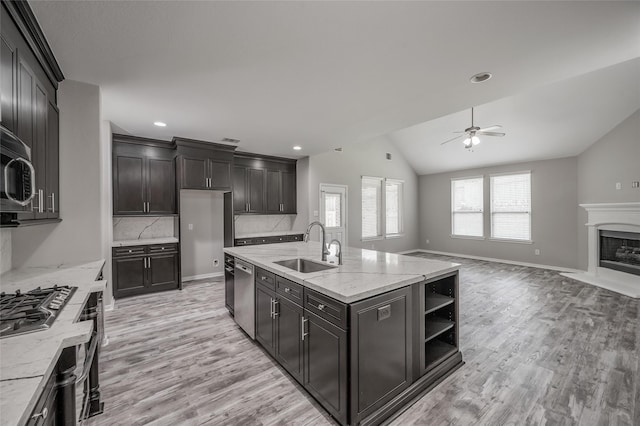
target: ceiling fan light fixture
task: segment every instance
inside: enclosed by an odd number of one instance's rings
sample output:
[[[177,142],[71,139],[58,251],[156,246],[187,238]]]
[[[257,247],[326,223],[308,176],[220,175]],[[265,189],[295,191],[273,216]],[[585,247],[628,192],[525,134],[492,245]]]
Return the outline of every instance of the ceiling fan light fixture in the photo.
[[[492,74],[488,72],[483,72],[476,74],[471,77],[470,80],[471,83],[481,83],[485,82],[491,78]]]
[[[477,145],[481,142],[479,138],[480,137],[478,137],[474,135],[471,139],[471,142],[473,146]]]
[[[465,148],[469,148],[473,146],[473,143],[471,138],[468,137],[464,139],[463,144]]]

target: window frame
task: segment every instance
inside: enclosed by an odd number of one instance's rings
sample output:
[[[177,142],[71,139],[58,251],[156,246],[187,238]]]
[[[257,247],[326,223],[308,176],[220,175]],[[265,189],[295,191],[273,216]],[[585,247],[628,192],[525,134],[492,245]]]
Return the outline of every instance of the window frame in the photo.
[[[485,240],[485,204],[485,179],[484,175],[478,175],[474,176],[468,176],[452,178],[450,180],[450,237],[460,239]],[[454,215],[457,213],[466,213],[464,212],[455,212],[454,207],[455,200],[454,193],[454,182],[464,180],[473,180],[480,179],[482,192],[481,195],[481,212],[467,212],[470,213],[480,213],[482,217],[481,221],[482,225],[481,229],[482,233],[480,236],[474,235],[456,234],[454,228]]]
[[[533,244],[532,233],[533,235],[532,222],[532,211],[533,213],[532,201],[533,197],[532,192],[532,170],[522,170],[524,171],[507,172],[495,173],[489,175],[490,197],[489,213],[490,241],[523,244]],[[525,175],[525,174],[529,176],[529,208],[528,212],[529,226],[529,239],[507,238],[494,236],[493,206],[494,196],[493,178],[496,177],[516,175]],[[500,213],[510,213],[508,212],[497,212]],[[525,213],[523,212],[512,212],[515,213]]]
[[[361,241],[365,242],[399,238],[404,237],[404,189],[405,181],[401,179],[389,178],[385,178],[374,176],[362,175],[360,192],[361,196]],[[362,235],[363,212],[362,207],[362,185],[365,180],[374,180],[378,182],[381,197],[380,198],[379,209],[375,217],[379,224],[379,235],[366,237]],[[400,185],[399,202],[399,208],[398,219],[399,233],[388,234],[386,231],[386,223],[387,217],[386,213],[387,197],[386,188],[387,182]]]

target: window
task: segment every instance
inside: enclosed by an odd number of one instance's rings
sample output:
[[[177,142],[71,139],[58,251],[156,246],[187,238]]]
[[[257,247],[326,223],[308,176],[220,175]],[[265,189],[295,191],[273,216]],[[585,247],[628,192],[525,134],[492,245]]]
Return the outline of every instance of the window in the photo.
[[[452,235],[456,236],[471,237],[483,237],[483,185],[484,181],[483,177],[474,177],[476,178],[452,179],[451,186]]]
[[[382,209],[381,185],[383,181],[383,178],[362,177],[362,239],[370,238],[383,237],[382,229],[380,217]]]
[[[403,181],[392,179],[386,179],[375,177],[368,177],[362,176],[362,239],[372,239],[401,236],[403,230]]]
[[[324,193],[324,201],[325,209],[324,213],[325,227],[341,227],[341,195],[332,193]]]
[[[403,182],[397,180],[387,179],[385,185],[385,199],[386,221],[385,232],[387,236],[394,235],[400,235],[403,231],[402,227],[403,193]]]
[[[502,239],[531,241],[531,172],[522,172],[524,173],[491,176],[491,238]]]

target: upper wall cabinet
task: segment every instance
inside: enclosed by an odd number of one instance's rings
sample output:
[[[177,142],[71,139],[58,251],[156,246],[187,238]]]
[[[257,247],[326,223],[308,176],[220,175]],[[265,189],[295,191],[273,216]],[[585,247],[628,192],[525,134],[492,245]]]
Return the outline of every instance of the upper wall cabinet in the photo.
[[[175,145],[171,142],[159,141],[150,139],[113,134],[113,201],[114,215],[168,215],[176,213],[175,153]]]
[[[59,166],[59,115],[57,105],[57,92],[58,84],[64,77],[27,2],[19,1],[3,1],[1,7],[0,56],[1,122],[3,126],[12,132],[31,148],[31,160],[35,170],[35,196],[28,210],[22,213],[3,215],[3,225],[12,226],[60,221]]]
[[[296,160],[274,157],[261,156],[254,154],[236,153],[233,179],[234,214],[296,214]]]
[[[178,148],[178,167],[179,189],[188,189],[232,191],[232,176],[233,154],[235,147],[219,144],[180,138],[173,139]]]

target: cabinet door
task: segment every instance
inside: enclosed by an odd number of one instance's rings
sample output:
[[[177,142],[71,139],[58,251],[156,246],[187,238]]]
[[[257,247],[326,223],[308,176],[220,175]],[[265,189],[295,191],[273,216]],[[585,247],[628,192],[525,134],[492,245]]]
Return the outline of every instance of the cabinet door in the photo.
[[[281,181],[280,177],[281,173],[280,171],[272,170],[266,170],[266,194],[265,209],[266,213],[278,213],[282,212]]]
[[[144,160],[142,156],[122,155],[117,155],[114,161],[115,168],[113,177],[114,191],[114,214],[143,214],[145,209],[144,204],[145,200],[144,175]]]
[[[275,353],[274,322],[272,315],[272,303],[274,299],[274,293],[260,285],[256,285],[256,298],[255,302],[256,310],[256,339],[273,357]]]
[[[347,337],[345,331],[305,310],[304,314],[306,321],[306,334],[304,344],[304,386],[321,404],[330,413],[343,424],[346,424],[347,410]]]
[[[283,206],[282,212],[290,214],[297,214],[296,191],[296,172],[281,172],[281,191],[282,196],[281,198]]]
[[[175,196],[175,171],[173,159],[167,159],[147,158],[147,200],[149,208],[149,212],[153,214],[170,214],[175,213],[176,209]]]
[[[48,103],[47,122],[48,122],[47,131],[47,142],[46,159],[47,157],[46,170],[47,176],[46,180],[47,212],[47,218],[59,218],[60,203],[59,184],[59,113],[57,107],[50,99]]]
[[[148,286],[150,291],[176,289],[178,288],[178,253],[171,253],[167,254],[148,256]]]
[[[302,325],[303,311],[302,307],[284,298],[280,297],[276,299],[276,330],[275,334],[276,344],[276,358],[285,369],[297,380],[302,383],[303,379],[303,352]]]
[[[0,39],[0,95],[1,115],[2,125],[12,132],[16,132],[15,123],[16,125],[16,100],[17,78],[16,72],[17,56],[16,49],[3,33]],[[5,14],[3,11],[3,20]]]
[[[217,190],[231,190],[231,163],[227,161],[221,161],[210,159],[210,171],[209,176],[211,180],[210,183],[210,188]]]
[[[126,296],[145,293],[146,274],[147,270],[145,267],[146,263],[146,256],[136,256],[138,257],[118,258],[113,258],[113,271],[114,295],[116,298]]]
[[[233,317],[234,311],[234,275],[226,270],[225,273],[225,305]],[[225,269],[231,267],[225,265]]]
[[[34,127],[34,143],[32,147],[32,160],[36,173],[36,189],[37,193],[36,200],[37,207],[35,210],[35,219],[42,219],[47,218],[46,182],[47,172],[46,168],[47,162],[46,156],[47,148],[47,119],[48,103],[47,96],[43,89],[36,84],[35,89],[35,104]]]
[[[198,158],[186,157],[182,156],[181,161],[182,170],[180,187],[183,189],[208,189],[207,183],[208,173],[208,160],[205,158]]]
[[[257,169],[248,169],[247,182],[248,180],[248,212],[253,213],[263,213],[265,210],[264,198],[265,194],[265,170]]]
[[[242,213],[246,212],[248,207],[247,192],[247,187],[246,176],[247,170],[245,167],[235,166],[233,172],[233,207],[234,213]]]

